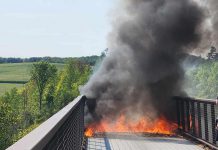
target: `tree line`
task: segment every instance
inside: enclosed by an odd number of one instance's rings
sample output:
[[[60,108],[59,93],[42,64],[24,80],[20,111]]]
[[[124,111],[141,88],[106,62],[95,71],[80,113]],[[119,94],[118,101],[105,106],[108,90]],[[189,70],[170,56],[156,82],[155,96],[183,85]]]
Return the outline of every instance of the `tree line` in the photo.
[[[0,57],[0,63],[15,63],[32,62],[36,62],[45,61],[51,63],[64,63],[68,61],[73,59],[73,60],[82,62],[88,64],[92,66],[94,66],[98,60],[101,56],[100,56],[92,55],[94,56],[79,57],[75,57],[73,58],[69,57],[65,58],[57,57],[38,57],[22,58],[12,58],[14,57],[6,58]]]
[[[51,116],[62,108],[79,95],[79,88],[86,83],[92,71],[90,64],[87,64],[77,60],[69,59],[64,68],[59,74],[57,68],[52,64],[47,61],[43,61],[37,62],[32,65],[31,74],[31,79],[20,89],[14,88],[0,97],[0,150],[2,150],[6,148],[35,128],[41,123],[46,120]]]

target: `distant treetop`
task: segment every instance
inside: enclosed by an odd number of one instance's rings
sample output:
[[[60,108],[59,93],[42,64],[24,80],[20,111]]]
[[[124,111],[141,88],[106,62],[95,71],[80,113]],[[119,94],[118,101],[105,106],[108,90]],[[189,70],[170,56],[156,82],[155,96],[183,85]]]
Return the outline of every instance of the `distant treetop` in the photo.
[[[94,66],[96,62],[97,62],[99,58],[100,60],[100,56],[92,55],[94,56],[78,57],[68,57],[64,58],[58,57],[38,57],[22,58],[12,58],[14,57],[6,58],[0,57],[0,63],[16,63],[31,62],[35,62],[46,61],[50,63],[64,63],[71,59],[73,59],[78,60],[86,64],[89,64],[90,66]]]

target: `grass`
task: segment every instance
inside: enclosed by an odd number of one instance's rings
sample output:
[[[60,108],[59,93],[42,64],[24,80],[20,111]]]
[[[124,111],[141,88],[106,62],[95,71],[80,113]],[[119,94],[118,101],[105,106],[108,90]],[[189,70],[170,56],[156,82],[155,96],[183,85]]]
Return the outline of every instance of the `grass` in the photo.
[[[15,87],[18,88],[23,87],[23,82],[27,82],[30,78],[30,71],[33,63],[9,63],[5,64],[0,64],[0,95],[2,95],[7,91],[11,91],[9,90]],[[65,64],[55,63],[54,65],[56,66],[59,71],[61,71],[64,67]]]
[[[12,84],[4,83],[0,83],[0,95],[2,95],[6,92],[11,90],[12,88],[17,87],[15,88],[19,88],[23,87],[23,84]]]
[[[8,82],[15,81],[28,81],[30,78],[30,72],[32,65],[32,63],[12,63],[10,64],[0,64],[0,81],[10,81]],[[58,69],[58,70],[62,70],[64,66],[64,64],[57,64],[59,63],[55,64]]]

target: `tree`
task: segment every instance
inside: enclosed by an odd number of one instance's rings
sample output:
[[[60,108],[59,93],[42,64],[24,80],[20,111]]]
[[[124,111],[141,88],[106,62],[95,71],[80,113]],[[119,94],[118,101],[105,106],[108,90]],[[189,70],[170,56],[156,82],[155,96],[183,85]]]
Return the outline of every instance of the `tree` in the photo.
[[[91,68],[90,66],[79,61],[71,60],[70,59],[64,69],[61,73],[59,77],[59,80],[56,89],[56,96],[54,97],[57,97],[59,102],[59,106],[61,107],[65,105],[71,100],[78,96],[79,94],[79,86],[83,85],[86,83],[91,72]]]
[[[41,61],[43,62],[39,62],[34,64],[33,65],[31,72],[31,79],[33,80],[37,87],[39,96],[39,109],[41,112],[42,106],[42,99],[44,91],[44,90],[46,86],[49,82],[50,80],[54,79],[57,73],[57,67],[56,69],[55,65],[50,64],[47,62]]]
[[[214,99],[217,97],[218,87],[218,62],[214,61],[209,61],[202,64],[193,70],[191,70],[188,74],[189,81],[188,92],[189,95],[194,97],[205,98],[209,98]]]
[[[1,130],[0,135],[0,150],[2,150],[6,148],[8,148],[6,147],[12,143],[11,139],[12,135],[11,137],[12,131],[11,131],[12,129],[12,125],[15,121],[16,123],[16,119],[12,113],[12,109],[10,105],[6,102],[3,102],[3,100],[0,100],[0,132]]]

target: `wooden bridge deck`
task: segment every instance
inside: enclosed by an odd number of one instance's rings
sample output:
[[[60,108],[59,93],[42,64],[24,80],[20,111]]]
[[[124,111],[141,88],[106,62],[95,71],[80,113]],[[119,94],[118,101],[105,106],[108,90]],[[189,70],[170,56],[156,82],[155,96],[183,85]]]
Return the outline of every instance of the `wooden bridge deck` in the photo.
[[[88,150],[204,150],[200,146],[193,143],[185,139],[177,137],[168,137],[154,136],[156,137],[149,136],[129,135],[120,136],[112,135],[114,136],[109,135],[111,136],[100,137],[90,138],[88,140]]]

